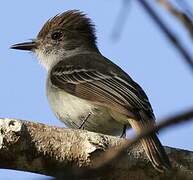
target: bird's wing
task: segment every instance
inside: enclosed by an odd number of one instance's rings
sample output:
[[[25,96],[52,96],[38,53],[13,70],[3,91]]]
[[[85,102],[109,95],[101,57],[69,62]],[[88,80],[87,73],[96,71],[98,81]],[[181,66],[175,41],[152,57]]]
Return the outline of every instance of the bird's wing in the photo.
[[[50,79],[53,85],[64,90],[69,93],[76,96],[93,102],[110,108],[115,110],[126,115],[130,116],[133,111],[137,111],[142,110],[148,114],[152,120],[154,118],[153,111],[147,97],[144,92],[139,85],[134,82],[128,75],[127,79],[123,77],[116,72],[122,71],[117,66],[118,70],[116,69],[116,65],[113,64],[113,70],[115,67],[116,71],[112,71],[104,67],[109,64],[103,64],[103,68],[96,68],[101,67],[101,63],[97,64],[97,60],[92,63],[87,63],[87,67],[85,67],[85,63],[83,59],[81,65],[80,61],[73,61],[73,63],[67,63],[64,61],[62,61],[55,66],[50,73]]]

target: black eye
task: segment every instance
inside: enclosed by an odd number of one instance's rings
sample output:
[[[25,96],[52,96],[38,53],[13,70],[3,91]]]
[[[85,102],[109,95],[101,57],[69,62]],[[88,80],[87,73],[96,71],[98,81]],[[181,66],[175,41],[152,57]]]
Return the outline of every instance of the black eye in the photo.
[[[61,38],[62,37],[62,33],[60,32],[54,32],[51,36],[51,37],[53,40],[57,40]]]

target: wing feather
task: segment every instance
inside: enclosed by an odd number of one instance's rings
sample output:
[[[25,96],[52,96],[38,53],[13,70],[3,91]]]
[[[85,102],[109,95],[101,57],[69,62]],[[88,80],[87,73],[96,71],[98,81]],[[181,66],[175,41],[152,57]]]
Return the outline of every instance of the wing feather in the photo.
[[[54,68],[51,75],[51,79],[53,84],[73,94],[82,98],[96,102],[117,109],[120,111],[125,113],[128,108],[132,111],[132,110],[141,109],[152,112],[151,106],[145,96],[140,94],[138,87],[135,87],[128,82],[123,79],[116,74],[115,73],[107,74],[102,73],[94,69],[88,69],[72,67],[67,69],[61,66],[58,68]],[[71,87],[74,86],[74,88]],[[70,87],[70,92],[69,90]]]

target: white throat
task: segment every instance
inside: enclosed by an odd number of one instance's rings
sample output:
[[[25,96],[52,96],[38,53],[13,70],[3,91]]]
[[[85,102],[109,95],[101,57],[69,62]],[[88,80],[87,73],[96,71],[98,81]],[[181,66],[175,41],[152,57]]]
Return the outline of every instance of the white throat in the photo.
[[[62,50],[62,52],[54,53],[47,54],[42,51],[38,50],[35,51],[35,53],[39,60],[39,63],[48,71],[55,65],[60,61],[65,59],[67,57],[75,55],[80,53],[81,52],[80,49],[73,49],[75,50],[66,51],[65,54]]]
[[[40,64],[48,71],[50,70],[48,69],[50,69],[61,60],[63,59],[61,55],[59,54],[52,54],[52,53],[48,55],[43,52],[44,51],[36,50],[35,53],[38,59]]]
[[[47,54],[42,51],[38,50],[38,48],[35,52],[35,53],[38,59],[40,64],[48,71],[55,65],[60,61],[65,59],[65,58],[79,54],[86,54],[91,53],[91,51],[79,48],[76,48],[76,49],[68,51],[64,52],[66,53],[60,52],[56,53],[58,54],[53,53]]]

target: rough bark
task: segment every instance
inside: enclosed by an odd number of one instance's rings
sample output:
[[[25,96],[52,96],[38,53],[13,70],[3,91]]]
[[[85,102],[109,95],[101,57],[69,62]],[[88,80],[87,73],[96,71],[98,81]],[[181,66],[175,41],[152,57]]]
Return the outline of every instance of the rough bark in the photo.
[[[156,171],[148,160],[140,144],[131,147],[119,157],[112,161],[104,168],[94,169],[93,166],[93,160],[106,150],[106,149],[120,145],[126,141],[125,139],[99,134],[82,130],[78,130],[55,127],[53,127],[38,123],[30,122],[14,119],[6,119],[0,119],[0,167],[2,168],[19,170],[37,173],[56,177],[60,176],[65,177],[65,179],[71,178],[86,179],[114,179],[118,180],[127,179],[137,180],[182,179],[193,179],[193,152],[167,147],[165,147],[173,167],[173,171],[164,174]]]

